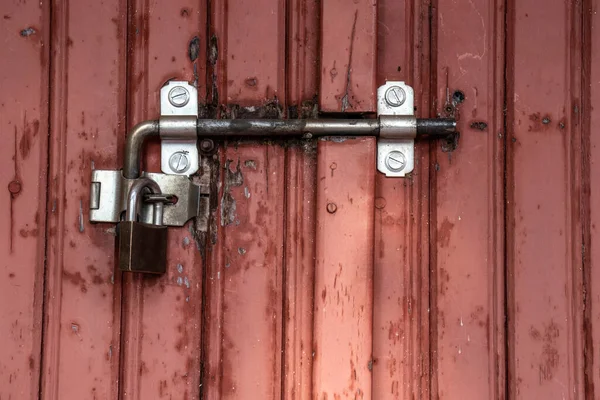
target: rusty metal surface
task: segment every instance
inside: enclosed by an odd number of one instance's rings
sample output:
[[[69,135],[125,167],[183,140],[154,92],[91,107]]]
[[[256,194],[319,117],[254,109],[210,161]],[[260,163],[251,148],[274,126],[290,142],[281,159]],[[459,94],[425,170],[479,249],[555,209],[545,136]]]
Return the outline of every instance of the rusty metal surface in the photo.
[[[243,399],[249,395],[263,399],[280,399],[282,394],[282,339],[283,321],[285,186],[285,149],[277,145],[243,144],[230,143],[225,145],[215,163],[217,174],[215,207],[207,251],[207,270],[205,275],[204,342],[204,367],[202,385],[203,396],[207,399]],[[230,4],[226,1],[214,0],[210,2],[210,40],[208,54],[210,88],[207,100],[220,116],[243,118],[252,115],[267,118],[280,117],[285,107],[286,96],[285,65],[285,9],[283,1],[267,0]]]
[[[319,141],[317,160],[316,242],[315,289],[313,393],[316,398],[352,398],[371,399],[372,369],[373,305],[373,239],[375,178],[373,172],[375,168],[375,140],[371,138],[347,139],[343,142]]]
[[[600,104],[600,71],[597,67],[600,63],[600,40],[596,39],[600,36],[600,15],[596,12],[592,12],[584,25],[582,40],[590,44],[588,52],[584,51],[582,70],[586,78],[583,82],[583,116],[590,115],[589,119],[583,118],[582,124],[583,134],[582,146],[584,157],[589,157],[588,171],[583,170],[583,189],[582,214],[588,213],[589,219],[584,218],[584,245],[587,250],[584,253],[584,287],[588,295],[590,307],[586,307],[584,317],[586,370],[585,389],[590,398],[596,397],[596,393],[600,392],[600,362],[595,353],[599,347],[600,335],[600,242],[597,238],[600,231],[600,178],[600,136],[591,132],[597,132],[600,127],[600,109],[595,105]],[[584,17],[591,10],[584,6]],[[597,10],[597,4],[593,10]]]
[[[167,274],[157,278],[124,273],[122,330],[121,399],[169,398],[198,399],[200,395],[201,353],[201,319],[203,262],[198,246],[203,247],[202,238],[197,237],[192,221],[182,229],[169,229]],[[206,3],[186,0],[164,2],[156,1],[137,1],[130,5],[128,38],[129,60],[127,75],[128,89],[128,127],[141,121],[156,118],[159,114],[159,90],[168,79],[174,78],[186,80],[197,84],[200,100],[205,96],[206,58]],[[160,149],[156,141],[146,148],[146,171],[160,171]]]
[[[50,117],[50,166],[48,192],[47,268],[46,272],[42,391],[44,399],[97,398],[117,398],[118,378],[120,306],[120,279],[114,272],[114,226],[104,224],[94,225],[88,224],[89,184],[91,168],[116,168],[124,131],[125,37],[124,7],[117,0],[100,3],[52,2],[51,68]],[[106,56],[96,59],[98,53]],[[89,29],[93,24],[98,30]]]
[[[312,374],[313,370],[313,354],[312,350],[313,338],[315,233],[316,225],[316,148],[311,142],[304,145],[286,148],[285,173],[285,231],[283,301],[283,365],[282,398],[292,400],[313,400]],[[292,0],[287,11],[288,23],[288,57],[286,74],[288,99],[288,118],[303,118],[315,116],[317,105],[315,99],[318,92],[319,14],[311,11],[319,8],[318,0]]]
[[[321,61],[319,102],[321,111],[332,112],[374,112],[376,108],[376,87],[375,83],[376,75],[377,2],[373,1],[363,1],[329,0],[321,3]]]
[[[209,5],[211,12],[209,16],[210,24],[210,36],[208,46],[209,80],[210,84],[208,102],[217,107],[230,105],[255,106],[271,103],[276,107],[285,100],[285,11],[284,2],[272,0],[261,0],[242,2],[229,6],[226,0],[210,0]],[[260,15],[260,23],[256,23],[256,17]]]
[[[422,372],[429,371],[429,268],[428,258],[429,222],[429,143],[418,143],[416,150],[417,167],[409,179],[390,179],[381,174],[376,175],[374,248],[373,362],[373,399],[393,399],[428,398],[430,374]],[[419,1],[379,0],[378,5],[378,55],[377,86],[382,85],[387,80],[403,80],[413,87],[417,96],[415,100],[417,117],[429,116],[429,32],[426,28],[428,8]]]
[[[588,398],[584,391],[583,315],[584,303],[582,264],[582,217],[580,203],[582,196],[582,86],[581,82],[582,52],[585,48],[582,36],[582,5],[567,6],[561,1],[547,1],[541,9],[536,1],[516,1],[508,22],[512,26],[508,55],[510,74],[508,78],[510,100],[508,107],[510,124],[510,139],[507,146],[508,167],[507,176],[507,240],[509,351],[510,396],[518,399],[541,398]],[[549,41],[556,45],[540,47]]]
[[[501,399],[505,397],[504,340],[504,253],[503,182],[504,171],[503,80],[504,22],[503,4],[499,1],[474,0],[467,2],[439,2],[435,11],[436,59],[436,78],[434,113],[444,115],[454,114],[459,118],[458,129],[461,133],[458,149],[451,153],[441,152],[439,142],[435,147],[435,158],[432,170],[431,201],[431,308],[432,396],[447,399]],[[458,89],[464,94],[464,102],[458,104],[459,95],[453,95]]]
[[[245,398],[249,392],[261,399],[278,399],[281,395],[282,332],[283,238],[284,184],[284,150],[278,146],[239,145],[235,148],[229,147],[222,153],[221,166],[223,191],[216,217],[217,230],[209,249],[209,263],[206,280],[209,311],[211,316],[206,321],[209,338],[207,343],[205,363],[207,370],[203,384],[206,398],[231,399]]]
[[[149,398],[310,400],[315,399],[595,399],[600,375],[596,353],[600,321],[597,265],[600,144],[597,138],[600,48],[596,2],[524,1],[298,1],[152,0],[47,3],[12,2],[0,14],[5,44],[0,50],[0,130],[5,141],[2,169],[4,228],[0,252],[4,257],[0,334],[0,399],[145,399]],[[461,138],[456,151],[442,152],[440,143],[417,145],[417,169],[408,179],[388,179],[375,172],[375,140],[369,138],[295,143],[230,142],[222,145],[216,155],[202,158],[203,172],[193,179],[212,185],[210,232],[201,234],[193,223],[169,231],[168,273],[152,279],[115,272],[115,226],[87,223],[90,168],[119,169],[126,129],[143,120],[158,117],[158,89],[171,77],[197,83],[203,116],[218,118],[318,117],[318,112],[374,112],[376,86],[388,79],[405,80],[415,88],[417,116],[458,116]],[[159,142],[150,143],[145,150],[144,169],[159,171]]]
[[[49,8],[47,4],[40,6],[36,3],[16,3],[0,11],[0,26],[3,33],[3,43],[0,49],[0,132],[2,136],[0,184],[4,195],[0,196],[2,227],[0,235],[0,252],[2,260],[2,272],[0,276],[0,335],[2,342],[0,349],[0,399],[37,399],[39,385],[44,261],[48,148],[47,136],[48,124],[48,51],[49,33],[45,23],[48,17]]]

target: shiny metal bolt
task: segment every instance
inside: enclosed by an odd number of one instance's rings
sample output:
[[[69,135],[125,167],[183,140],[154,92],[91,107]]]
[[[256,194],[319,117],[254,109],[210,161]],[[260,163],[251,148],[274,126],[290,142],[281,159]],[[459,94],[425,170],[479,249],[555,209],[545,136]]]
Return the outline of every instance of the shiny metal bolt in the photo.
[[[188,90],[184,87],[180,86],[175,86],[169,91],[168,96],[169,101],[173,106],[178,107],[183,107],[189,102],[190,98],[190,94]]]
[[[385,95],[385,99],[387,104],[392,107],[399,107],[405,102],[406,98],[406,94],[404,90],[399,86],[392,86],[386,90]]]
[[[405,168],[406,164],[406,158],[404,154],[399,151],[395,150],[388,153],[385,159],[385,163],[388,169],[393,172],[397,172],[401,171]]]
[[[188,157],[186,153],[181,151],[176,153],[172,154],[169,160],[169,165],[172,171],[178,173],[182,173],[186,171],[190,166],[190,162]]]

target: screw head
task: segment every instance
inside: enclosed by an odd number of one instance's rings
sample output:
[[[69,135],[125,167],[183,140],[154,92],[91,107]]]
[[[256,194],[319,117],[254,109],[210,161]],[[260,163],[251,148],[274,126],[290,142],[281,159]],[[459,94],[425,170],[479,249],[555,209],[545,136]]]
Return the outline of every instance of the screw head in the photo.
[[[184,107],[189,102],[190,98],[190,93],[185,87],[181,86],[175,86],[169,91],[168,96],[169,101],[173,106],[178,107]]]
[[[190,162],[188,157],[185,152],[179,151],[171,155],[169,161],[169,165],[172,171],[179,173],[185,172],[190,166]]]
[[[337,210],[337,205],[334,203],[328,203],[326,207],[328,213],[332,214],[336,212]]]
[[[18,180],[14,180],[9,183],[8,188],[9,192],[13,195],[19,194],[21,190],[22,187],[20,182]]]
[[[214,151],[214,142],[210,139],[202,139],[200,143],[200,149],[204,152],[211,152],[213,149]]]
[[[399,86],[392,86],[387,89],[384,96],[387,104],[392,107],[398,107],[402,105],[406,100],[406,94],[403,88]]]
[[[406,158],[404,154],[400,151],[395,150],[388,153],[385,159],[385,164],[390,171],[395,172],[400,172],[405,168],[406,164]]]

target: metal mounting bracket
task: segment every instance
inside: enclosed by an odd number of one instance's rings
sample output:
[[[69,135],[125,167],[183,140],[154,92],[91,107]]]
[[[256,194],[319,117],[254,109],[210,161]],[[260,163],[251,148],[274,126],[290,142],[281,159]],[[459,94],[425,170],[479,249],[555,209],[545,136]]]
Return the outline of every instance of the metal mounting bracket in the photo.
[[[377,91],[377,113],[381,121],[385,121],[385,116],[406,116],[406,118],[397,118],[389,119],[389,124],[382,123],[380,135],[377,145],[377,169],[388,177],[403,177],[414,170],[414,139],[417,134],[417,123],[414,113],[414,89],[401,81],[389,81],[384,85],[379,87]]]
[[[170,81],[160,89],[160,102],[161,116],[159,122],[159,126],[161,141],[161,169],[165,174],[190,176],[199,170],[199,159],[197,145],[196,123],[198,115],[198,101],[197,88],[184,81]]]
[[[193,183],[186,176],[179,176],[144,172],[141,177],[147,177],[153,180],[160,186],[163,194],[176,196],[176,202],[172,204],[165,204],[163,214],[163,225],[170,226],[183,226],[189,219],[200,216],[207,220],[209,211],[209,195],[210,191],[208,185],[197,185]],[[90,222],[107,222],[118,223],[127,208],[129,190],[136,179],[128,179],[123,176],[121,171],[107,170],[93,170],[92,174],[90,194]],[[145,202],[141,208],[140,222],[152,223],[152,204]],[[207,223],[207,221],[199,221],[199,223]]]

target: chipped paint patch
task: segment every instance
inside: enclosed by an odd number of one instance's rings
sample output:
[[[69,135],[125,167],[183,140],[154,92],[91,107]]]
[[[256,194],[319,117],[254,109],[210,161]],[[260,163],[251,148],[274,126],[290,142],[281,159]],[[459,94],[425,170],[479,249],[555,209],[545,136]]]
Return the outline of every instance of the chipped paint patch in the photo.
[[[240,161],[239,158],[236,167],[233,172],[230,167],[232,160],[227,160],[225,164],[225,185],[222,198],[221,199],[221,226],[226,226],[236,222],[236,212],[237,204],[231,193],[231,188],[242,186],[244,181],[240,166]]]
[[[35,34],[36,32],[37,31],[33,28],[31,26],[20,31],[20,35],[23,37],[28,37]]]

